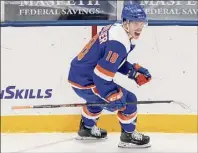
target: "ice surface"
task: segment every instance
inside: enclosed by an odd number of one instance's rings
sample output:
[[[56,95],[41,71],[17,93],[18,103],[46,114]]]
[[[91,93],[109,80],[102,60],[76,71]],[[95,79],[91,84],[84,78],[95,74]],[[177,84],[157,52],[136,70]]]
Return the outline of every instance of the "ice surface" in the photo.
[[[152,144],[151,148],[141,149],[137,149],[119,148],[117,147],[119,140],[120,133],[110,133],[107,140],[88,140],[84,141],[80,140],[75,140],[76,136],[76,133],[33,133],[29,134],[22,133],[24,134],[1,134],[1,152],[13,152],[17,153],[28,152],[57,152],[55,153],[64,152],[92,152],[90,153],[97,152],[124,152],[122,153],[131,152],[135,153],[138,152],[142,152],[146,153],[153,152],[192,152],[197,153],[197,134],[176,134],[154,133],[147,133],[151,138],[151,144]]]

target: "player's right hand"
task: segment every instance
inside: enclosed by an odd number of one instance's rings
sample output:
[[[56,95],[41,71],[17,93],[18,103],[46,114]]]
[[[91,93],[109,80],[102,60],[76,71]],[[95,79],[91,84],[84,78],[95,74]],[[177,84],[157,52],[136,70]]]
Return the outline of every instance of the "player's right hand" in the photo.
[[[125,97],[124,97],[121,89],[120,88],[118,92],[111,92],[106,98],[106,99],[109,104],[106,108],[110,111],[111,111],[113,112],[119,110],[117,111],[122,111],[126,109],[126,102]]]

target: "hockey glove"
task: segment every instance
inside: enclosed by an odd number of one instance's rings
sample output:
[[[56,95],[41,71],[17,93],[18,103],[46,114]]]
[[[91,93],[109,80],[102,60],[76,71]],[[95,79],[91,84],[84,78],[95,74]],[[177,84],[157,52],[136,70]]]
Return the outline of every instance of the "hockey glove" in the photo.
[[[150,81],[151,79],[151,75],[148,70],[142,67],[138,64],[134,63],[136,64],[133,64],[133,66],[131,70],[129,70],[128,75],[129,78],[135,80],[136,83],[140,86]]]
[[[126,101],[124,97],[121,88],[118,93],[117,91],[112,92],[106,96],[106,99],[109,104],[106,108],[108,110],[113,112],[119,110],[117,111],[121,111],[125,109],[126,109]]]

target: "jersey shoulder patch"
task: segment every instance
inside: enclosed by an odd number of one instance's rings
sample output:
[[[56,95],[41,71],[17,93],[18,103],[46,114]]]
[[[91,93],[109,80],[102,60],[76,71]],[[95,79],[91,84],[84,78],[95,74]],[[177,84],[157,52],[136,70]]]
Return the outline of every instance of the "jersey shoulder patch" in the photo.
[[[127,53],[131,50],[130,49],[131,43],[130,42],[127,34],[123,28],[121,24],[115,24],[110,28],[109,33],[109,38],[110,42],[112,40],[117,41],[124,45],[126,49]]]

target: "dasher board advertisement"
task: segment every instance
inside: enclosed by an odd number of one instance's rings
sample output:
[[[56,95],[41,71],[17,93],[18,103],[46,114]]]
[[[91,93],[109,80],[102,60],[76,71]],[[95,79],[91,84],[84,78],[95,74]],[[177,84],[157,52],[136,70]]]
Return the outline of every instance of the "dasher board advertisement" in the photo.
[[[124,4],[137,2],[141,4],[145,9],[146,14],[147,13],[149,21],[150,20],[187,20],[185,21],[192,20],[198,20],[198,1],[196,0],[185,0],[181,1],[175,0],[152,0],[148,1],[142,0],[125,0],[124,3]]]
[[[14,1],[5,1],[4,6],[5,4],[5,21],[42,21],[71,20],[115,20],[117,19],[116,14],[117,16],[117,3],[116,1],[100,0],[73,0],[55,1],[57,0],[51,1],[37,1],[33,0],[27,1],[16,1],[12,0]]]

